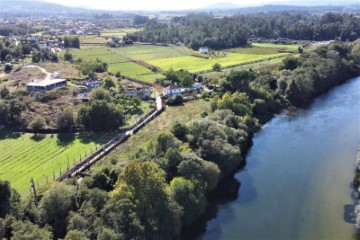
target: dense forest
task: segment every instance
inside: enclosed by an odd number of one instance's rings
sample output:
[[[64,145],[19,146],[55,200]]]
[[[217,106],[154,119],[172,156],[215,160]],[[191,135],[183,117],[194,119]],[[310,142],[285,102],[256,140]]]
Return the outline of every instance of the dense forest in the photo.
[[[275,113],[290,105],[300,105],[349,78],[360,74],[360,40],[353,43],[342,43],[338,42],[317,48],[313,53],[303,53],[299,58],[287,57],[276,71],[263,70],[258,71],[246,70],[233,72],[220,82],[220,89],[211,95],[203,95],[211,104],[213,114],[200,120],[194,121],[189,124],[177,123],[173,126],[171,131],[160,134],[155,141],[135,153],[125,167],[116,166],[106,167],[79,182],[70,178],[63,183],[56,183],[36,200],[26,198],[21,200],[19,194],[12,190],[8,182],[0,181],[0,238],[22,239],[21,236],[26,236],[30,239],[48,239],[52,238],[81,239],[177,239],[183,228],[192,224],[204,213],[207,203],[207,196],[216,188],[218,181],[235,172],[242,163],[244,155],[249,147],[253,133]]]
[[[285,38],[299,40],[314,40],[319,41],[341,39],[343,41],[352,41],[360,37],[360,19],[355,16],[346,14],[328,13],[322,15],[318,15],[284,12],[279,13],[263,13],[243,15],[235,15],[231,17],[215,18],[211,15],[199,14],[193,14],[182,17],[177,17],[173,19],[170,25],[152,21],[148,22],[143,31],[132,34],[128,34],[124,39],[134,41],[147,42],[176,43],[181,42],[194,49],[197,49],[202,46],[207,46],[213,49],[221,49],[242,46],[247,44],[249,39],[254,38],[261,38],[272,39]]]

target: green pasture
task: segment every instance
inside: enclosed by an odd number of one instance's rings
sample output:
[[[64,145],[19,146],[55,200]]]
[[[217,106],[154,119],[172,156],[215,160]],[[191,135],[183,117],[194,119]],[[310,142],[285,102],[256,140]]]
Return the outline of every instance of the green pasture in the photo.
[[[143,30],[140,28],[118,28],[116,29],[106,29],[102,31],[101,32],[100,36],[103,37],[122,37],[129,33],[132,33]]]
[[[252,43],[253,48],[254,47],[267,48],[272,48],[283,49],[293,51],[297,51],[297,50],[300,45],[286,44],[281,44],[265,43]]]
[[[105,39],[105,38],[93,36],[83,36],[85,37],[80,37],[80,44],[105,44],[108,40]]]
[[[57,179],[60,174],[60,170],[63,174],[69,165],[70,167],[77,163],[80,159],[94,151],[102,145],[109,141],[113,135],[108,133],[84,134],[75,135],[71,134],[38,135],[17,133],[1,132],[0,135],[0,179],[10,181],[12,187],[16,189],[19,193],[23,194],[29,192],[30,182],[30,178],[33,177],[35,182],[41,186],[47,183],[53,181],[53,173]]]
[[[116,52],[127,56],[134,59],[144,61],[159,59],[173,58],[174,57],[189,56],[191,55],[190,51],[185,47],[179,46],[166,46],[144,45],[132,45],[134,46],[130,46],[116,49]]]
[[[157,66],[165,70],[168,70],[172,68],[175,70],[185,69],[194,72],[198,72],[211,70],[213,65],[218,62],[224,68],[235,66],[249,62],[266,60],[270,58],[274,58],[280,56],[286,55],[287,54],[280,53],[269,55],[246,54],[228,53],[227,57],[218,57],[206,59],[190,56],[178,57],[165,59],[151,60],[147,62],[155,66]]]
[[[155,79],[165,77],[161,74],[152,72],[151,70],[145,67],[133,62],[128,61],[125,56],[117,52],[112,49],[111,50],[104,47],[99,48],[86,48],[78,50],[74,50],[71,52],[75,58],[81,58],[85,60],[93,60],[98,59],[109,64],[108,71],[114,73],[120,71],[124,76],[137,79],[145,82],[154,83]]]

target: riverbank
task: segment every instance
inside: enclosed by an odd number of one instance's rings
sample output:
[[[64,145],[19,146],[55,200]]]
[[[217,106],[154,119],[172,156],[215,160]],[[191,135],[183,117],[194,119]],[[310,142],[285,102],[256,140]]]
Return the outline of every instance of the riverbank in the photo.
[[[353,109],[359,102],[360,97],[358,91],[360,84],[360,77],[353,81],[349,81],[318,97],[311,105],[304,109],[299,109],[292,115],[282,114],[274,118],[264,126],[262,130],[256,133],[254,137],[254,144],[248,153],[246,166],[224,185],[220,185],[214,199],[209,201],[208,209],[204,217],[199,224],[200,228],[190,229],[194,233],[191,237],[189,233],[182,239],[259,239],[270,238],[307,239],[311,238],[324,239],[349,239],[353,238],[354,227],[353,212],[352,188],[350,184],[353,175],[352,168],[354,147],[358,148],[359,140],[359,120],[360,112]],[[233,189],[227,196],[223,189]],[[221,199],[221,190],[225,199]]]

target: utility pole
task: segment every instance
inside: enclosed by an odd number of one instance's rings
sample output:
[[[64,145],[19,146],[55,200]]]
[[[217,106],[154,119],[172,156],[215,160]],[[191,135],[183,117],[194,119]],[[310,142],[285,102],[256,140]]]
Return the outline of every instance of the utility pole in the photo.
[[[33,190],[35,202],[36,207],[38,207],[38,202],[36,190],[35,184],[32,176],[31,179],[31,187]]]

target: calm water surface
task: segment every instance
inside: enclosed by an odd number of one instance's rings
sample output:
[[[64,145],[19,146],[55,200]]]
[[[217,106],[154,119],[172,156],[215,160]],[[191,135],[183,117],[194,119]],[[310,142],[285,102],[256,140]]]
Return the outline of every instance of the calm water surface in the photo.
[[[360,145],[360,76],[338,87],[320,97],[307,108],[298,110],[292,115],[282,114],[272,120],[259,132],[254,137],[254,144],[247,157],[247,166],[234,176],[241,184],[236,201],[220,206],[216,218],[208,222],[206,231],[199,239],[329,239],[352,239],[354,227],[350,217],[353,201],[351,197],[352,192],[351,185],[355,164],[356,152]]]

